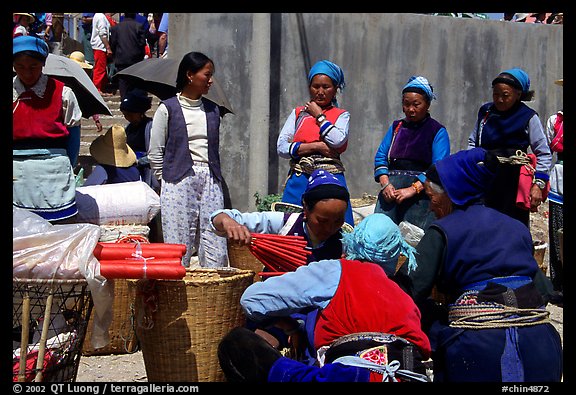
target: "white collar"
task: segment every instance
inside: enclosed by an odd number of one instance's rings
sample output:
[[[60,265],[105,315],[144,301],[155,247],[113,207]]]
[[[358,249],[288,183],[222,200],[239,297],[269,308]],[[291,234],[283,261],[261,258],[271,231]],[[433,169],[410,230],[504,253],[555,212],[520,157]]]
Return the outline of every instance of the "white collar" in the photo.
[[[30,88],[31,91],[35,93],[38,97],[42,98],[44,96],[46,89],[48,78],[47,74],[41,74],[40,78],[35,85]],[[13,80],[13,100],[16,100],[21,94],[27,90],[18,76],[15,76]]]

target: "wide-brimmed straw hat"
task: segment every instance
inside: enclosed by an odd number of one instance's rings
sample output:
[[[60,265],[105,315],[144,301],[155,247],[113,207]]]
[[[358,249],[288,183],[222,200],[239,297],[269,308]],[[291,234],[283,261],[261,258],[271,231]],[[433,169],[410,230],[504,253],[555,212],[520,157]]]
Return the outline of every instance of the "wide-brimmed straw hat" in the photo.
[[[73,51],[69,56],[70,59],[75,61],[77,63],[84,69],[91,69],[94,67],[93,66],[86,62],[85,59],[85,55],[80,51]]]
[[[31,19],[30,22],[31,23],[33,23],[35,20],[35,16],[29,13],[19,13],[15,12],[17,13],[13,13],[13,15],[18,15],[27,16]]]
[[[114,125],[109,128],[105,134],[98,137],[94,140],[90,146],[90,152],[93,158],[100,164],[109,165],[119,167],[129,167],[136,163],[137,159],[135,153],[127,144],[127,139],[125,129],[119,125]]]

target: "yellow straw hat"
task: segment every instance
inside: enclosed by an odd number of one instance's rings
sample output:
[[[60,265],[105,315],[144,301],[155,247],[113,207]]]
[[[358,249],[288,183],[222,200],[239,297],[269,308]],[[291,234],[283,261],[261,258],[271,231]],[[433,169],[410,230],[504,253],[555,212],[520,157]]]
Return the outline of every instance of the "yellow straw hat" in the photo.
[[[35,19],[34,15],[33,15],[29,13],[13,13],[13,15],[19,15],[26,16],[30,18],[30,23],[34,23]]]
[[[73,51],[69,56],[69,58],[79,64],[82,68],[87,69],[91,69],[94,67],[93,66],[86,62],[85,59],[85,55],[80,51]]]
[[[90,146],[90,152],[93,158],[100,164],[109,165],[119,167],[129,167],[136,163],[137,159],[135,153],[127,144],[127,139],[125,129],[119,125],[114,125],[109,128],[105,134],[98,137],[94,140]]]

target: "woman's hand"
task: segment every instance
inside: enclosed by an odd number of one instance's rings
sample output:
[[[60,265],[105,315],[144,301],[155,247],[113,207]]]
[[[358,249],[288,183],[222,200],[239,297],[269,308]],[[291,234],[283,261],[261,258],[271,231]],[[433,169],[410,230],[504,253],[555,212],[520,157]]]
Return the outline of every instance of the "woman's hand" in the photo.
[[[322,113],[322,109],[316,102],[312,101],[308,101],[305,105],[303,112],[304,111],[305,111],[315,118]]]
[[[411,186],[406,188],[395,189],[394,193],[393,193],[395,201],[399,204],[403,202],[403,201],[412,197],[416,195],[416,193],[415,189]]]
[[[384,199],[387,203],[391,203],[395,201],[396,199],[396,190],[394,186],[390,183],[380,191]]]
[[[214,227],[220,232],[224,232],[229,242],[230,242],[238,246],[243,246],[251,244],[251,233],[247,227],[238,223],[225,213],[221,213],[214,217],[213,222]]]
[[[530,200],[531,212],[537,212],[538,208],[541,204],[543,199],[542,198],[542,191],[538,186],[537,184],[532,184],[530,191]]]
[[[314,154],[318,154],[327,157],[334,158],[338,158],[339,155],[337,151],[331,148],[328,144],[323,141],[307,143],[302,143],[299,148],[297,154],[301,157],[308,156]]]

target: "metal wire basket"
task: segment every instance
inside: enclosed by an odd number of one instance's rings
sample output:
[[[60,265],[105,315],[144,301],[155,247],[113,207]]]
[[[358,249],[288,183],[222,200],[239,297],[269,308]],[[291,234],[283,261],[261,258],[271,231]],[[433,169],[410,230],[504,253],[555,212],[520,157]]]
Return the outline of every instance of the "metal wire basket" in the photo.
[[[86,280],[82,279],[13,279],[13,381],[60,382],[75,382],[88,322],[93,304]]]

